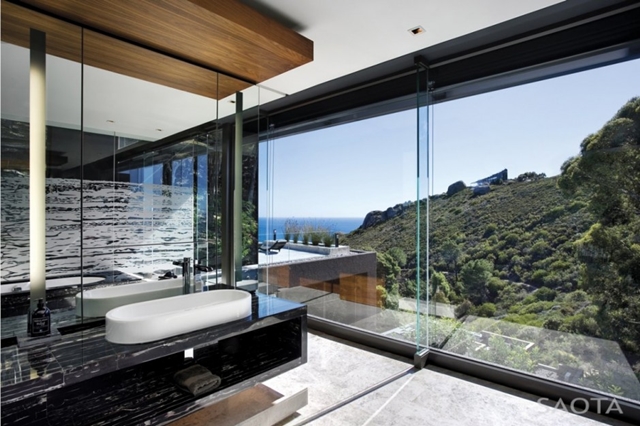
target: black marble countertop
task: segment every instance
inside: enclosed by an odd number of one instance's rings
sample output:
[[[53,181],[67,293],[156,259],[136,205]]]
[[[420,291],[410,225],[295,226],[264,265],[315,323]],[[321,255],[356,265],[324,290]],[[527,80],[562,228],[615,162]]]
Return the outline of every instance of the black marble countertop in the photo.
[[[2,395],[2,405],[102,375],[193,348],[205,347],[225,338],[305,315],[307,310],[306,306],[286,300],[262,295],[254,296],[251,317],[154,342],[134,345],[123,345],[110,343],[105,338],[105,328],[104,323],[93,328],[62,335],[61,339],[44,345],[22,348],[15,345],[2,348],[0,352],[1,358],[0,379]]]

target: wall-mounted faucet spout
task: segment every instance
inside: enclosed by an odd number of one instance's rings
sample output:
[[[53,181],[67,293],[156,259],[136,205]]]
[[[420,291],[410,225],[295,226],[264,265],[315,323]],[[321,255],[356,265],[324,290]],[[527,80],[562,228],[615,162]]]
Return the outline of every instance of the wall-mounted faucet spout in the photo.
[[[183,294],[191,294],[191,258],[184,257],[182,261],[174,261],[173,264],[179,266],[181,266],[182,270],[183,284]]]

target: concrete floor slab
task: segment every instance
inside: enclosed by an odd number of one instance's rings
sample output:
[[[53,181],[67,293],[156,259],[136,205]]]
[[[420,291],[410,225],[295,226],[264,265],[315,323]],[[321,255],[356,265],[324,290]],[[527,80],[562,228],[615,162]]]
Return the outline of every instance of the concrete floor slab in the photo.
[[[300,424],[310,424],[316,426],[377,426],[412,426],[416,425],[437,426],[594,426],[604,424],[616,426],[631,426],[606,416],[593,414],[578,415],[538,403],[536,396],[432,366],[416,371],[407,360],[324,335],[308,333],[308,363],[263,383],[282,395],[292,395],[308,387],[309,404],[277,425],[293,426]],[[399,377],[358,398],[352,397],[395,375]],[[328,411],[341,403],[346,403],[332,411]],[[193,424],[209,424],[202,421]]]
[[[298,412],[302,417],[314,414],[334,404],[341,402],[359,392],[411,367],[408,362],[403,361],[371,352],[314,334],[308,333],[308,362],[303,365],[265,382],[265,385],[284,395],[290,395],[307,387],[309,391],[309,404]]]
[[[587,426],[605,424],[621,426],[628,424],[606,417],[589,414],[588,418],[538,403],[534,396],[514,391],[510,389],[458,375],[432,367],[405,376],[310,423],[315,426],[334,425],[378,425],[382,426],[397,425],[470,426],[493,426],[497,425],[514,426],[557,426]]]

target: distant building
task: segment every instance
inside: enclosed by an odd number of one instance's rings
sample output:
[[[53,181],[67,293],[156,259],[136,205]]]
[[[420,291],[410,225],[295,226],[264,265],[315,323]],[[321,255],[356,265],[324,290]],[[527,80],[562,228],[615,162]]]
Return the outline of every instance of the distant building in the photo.
[[[502,171],[488,177],[484,178],[472,183],[471,186],[478,186],[489,185],[500,181],[504,181],[508,180],[508,171],[509,170],[506,169],[502,170]]]

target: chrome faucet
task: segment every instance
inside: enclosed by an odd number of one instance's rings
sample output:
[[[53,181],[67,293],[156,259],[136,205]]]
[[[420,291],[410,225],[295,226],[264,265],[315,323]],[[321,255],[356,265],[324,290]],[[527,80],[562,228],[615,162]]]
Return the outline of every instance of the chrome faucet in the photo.
[[[191,294],[191,258],[184,257],[182,261],[174,261],[173,264],[179,266],[181,266],[182,270],[183,284],[183,294]]]

